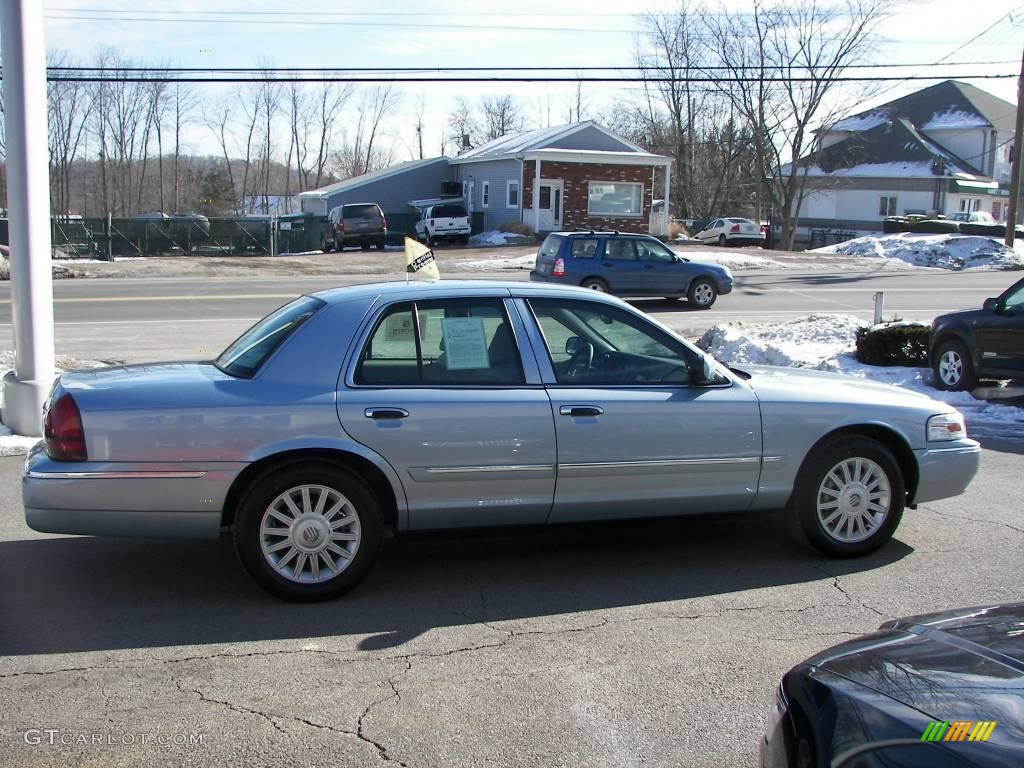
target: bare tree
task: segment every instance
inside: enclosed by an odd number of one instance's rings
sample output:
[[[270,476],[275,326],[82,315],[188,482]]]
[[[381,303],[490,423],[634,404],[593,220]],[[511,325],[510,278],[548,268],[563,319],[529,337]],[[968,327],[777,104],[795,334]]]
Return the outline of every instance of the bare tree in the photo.
[[[478,143],[479,135],[479,128],[473,113],[473,108],[463,96],[456,97],[455,108],[449,115],[448,120],[449,141],[453,144],[455,155],[463,148],[464,137],[468,136],[471,145]]]
[[[383,117],[397,106],[399,97],[392,84],[375,87],[362,93],[356,108],[356,123],[349,142],[347,138],[336,157],[340,172],[346,177],[357,176],[389,165],[393,157],[390,150],[381,150],[378,144]]]
[[[234,98],[228,96],[210,103],[204,114],[204,122],[214,134],[221,150],[227,177],[232,193],[232,210],[238,210],[238,190],[234,176],[230,155],[232,151],[229,147],[230,133],[230,126],[232,122]]]
[[[483,96],[480,103],[482,118],[482,139],[484,143],[523,129],[524,121],[519,103],[510,94],[499,96]]]
[[[50,82],[48,86],[48,112],[51,177],[51,206],[56,215],[64,215],[70,211],[70,169],[80,150],[88,123],[91,107],[88,89],[85,84],[77,82]],[[64,52],[56,51],[49,55],[48,66],[71,66],[70,60]]]
[[[352,94],[352,87],[349,83],[343,86],[333,83],[327,83],[322,85],[318,93],[317,128],[317,155],[313,167],[316,173],[313,188],[319,187],[327,174],[327,167],[331,153],[331,147],[335,137],[337,120],[342,109]],[[308,189],[309,182],[307,177],[306,184]]]
[[[174,138],[173,185],[172,205],[175,212],[180,211],[182,178],[181,158],[181,147],[182,129],[192,118],[192,114],[199,102],[199,96],[187,83],[175,82],[169,87],[170,107],[170,115],[172,122]]]
[[[814,128],[836,121],[846,110],[836,93],[842,86],[840,79],[850,65],[863,61],[874,48],[874,32],[883,16],[881,0],[848,0],[838,5],[824,5],[814,0],[800,0],[768,8],[762,0],[754,0],[753,12],[738,14],[724,7],[709,23],[716,48],[716,59],[729,75],[721,79],[720,92],[728,97],[753,134],[759,176],[768,180],[767,191],[773,206],[783,219],[782,246],[792,249],[806,188],[807,172],[815,146]]]

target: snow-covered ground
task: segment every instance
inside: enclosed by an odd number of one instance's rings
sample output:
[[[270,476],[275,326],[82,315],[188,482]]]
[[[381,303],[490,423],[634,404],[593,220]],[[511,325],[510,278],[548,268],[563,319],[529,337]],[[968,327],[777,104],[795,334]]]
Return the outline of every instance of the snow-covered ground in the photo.
[[[482,246],[524,245],[529,242],[530,237],[517,233],[505,232],[493,230],[493,231],[484,232],[471,236],[470,241],[471,245]]]
[[[0,456],[24,455],[40,439],[35,437],[26,437],[12,434],[9,428],[0,423]],[[66,370],[99,368],[112,364],[109,362],[94,360],[83,360],[58,354],[56,361],[58,374]],[[0,375],[5,373],[14,366],[14,354],[11,350],[0,351]],[[0,407],[2,407],[2,390],[0,390]]]
[[[714,326],[697,343],[724,363],[731,365],[771,365],[808,368],[842,373],[900,387],[921,393],[954,406],[966,416],[969,433],[978,436],[1003,436],[1024,434],[1024,408],[979,400],[966,392],[945,392],[931,387],[931,370],[922,368],[869,366],[859,363],[853,354],[856,329],[871,324],[852,315],[840,314],[816,314],[781,323],[748,325],[741,323]]]
[[[719,264],[735,270],[770,268],[781,268],[785,266],[779,262],[768,258],[746,253],[733,253],[713,251],[695,251],[687,249],[676,252],[692,261]],[[475,271],[533,269],[536,257],[536,253],[532,252],[521,256],[450,262],[445,266],[456,270]]]
[[[816,249],[812,253],[836,254],[850,256],[899,260],[914,266],[958,270],[973,268],[1024,268],[1024,243],[1017,241],[1014,249],[1008,248],[996,238],[970,235],[898,233],[878,236],[866,236]]]

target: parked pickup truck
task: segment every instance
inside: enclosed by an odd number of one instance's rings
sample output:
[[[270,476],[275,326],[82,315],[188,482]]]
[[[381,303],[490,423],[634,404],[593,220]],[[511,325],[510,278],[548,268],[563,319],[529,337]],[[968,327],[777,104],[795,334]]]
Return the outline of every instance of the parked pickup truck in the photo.
[[[415,226],[417,239],[431,246],[443,239],[458,240],[464,244],[468,243],[471,230],[469,216],[464,206],[460,204],[447,203],[429,206],[422,209],[421,215]]]

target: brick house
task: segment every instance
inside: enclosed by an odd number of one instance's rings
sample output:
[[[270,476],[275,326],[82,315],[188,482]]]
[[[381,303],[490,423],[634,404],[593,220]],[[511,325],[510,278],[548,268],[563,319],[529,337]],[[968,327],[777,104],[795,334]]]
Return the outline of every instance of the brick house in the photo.
[[[455,157],[415,161],[299,194],[304,210],[324,215],[335,206],[352,202],[379,202],[390,221],[398,221],[411,210],[451,196],[453,188],[482,230],[493,230],[508,222],[522,223],[539,233],[564,229],[615,229],[626,232],[667,234],[668,199],[658,212],[651,211],[657,185],[659,200],[671,184],[671,158],[650,153],[591,121],[510,134],[475,148],[466,148]]]

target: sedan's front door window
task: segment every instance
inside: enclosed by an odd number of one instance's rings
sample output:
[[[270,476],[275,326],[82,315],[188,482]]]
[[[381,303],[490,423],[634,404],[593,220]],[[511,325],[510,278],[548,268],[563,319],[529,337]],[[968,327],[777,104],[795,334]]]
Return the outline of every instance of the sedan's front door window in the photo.
[[[637,249],[639,260],[668,263],[674,262],[676,258],[673,252],[661,244],[644,240],[637,240],[635,243]]]
[[[689,356],[685,347],[656,327],[636,316],[617,307],[591,302],[550,299],[532,299],[530,305],[542,330],[558,384],[608,385],[669,383],[684,384],[691,382]]]

